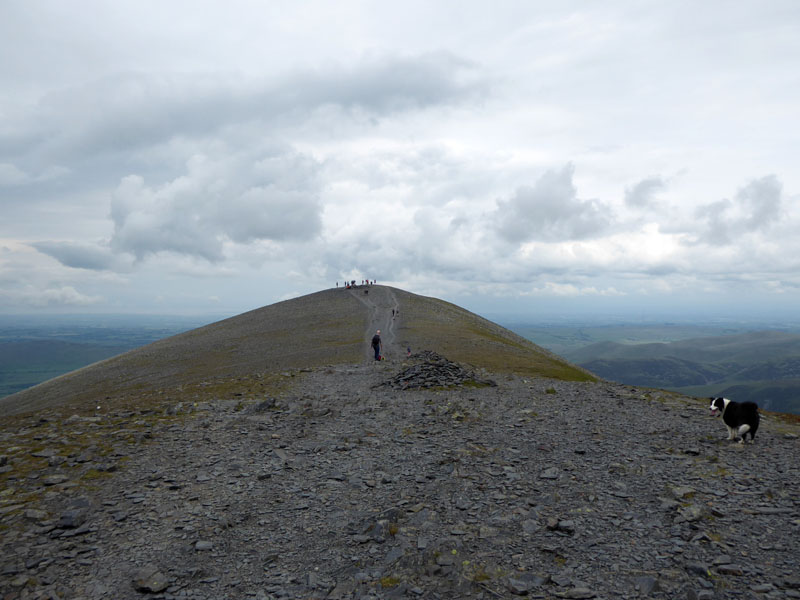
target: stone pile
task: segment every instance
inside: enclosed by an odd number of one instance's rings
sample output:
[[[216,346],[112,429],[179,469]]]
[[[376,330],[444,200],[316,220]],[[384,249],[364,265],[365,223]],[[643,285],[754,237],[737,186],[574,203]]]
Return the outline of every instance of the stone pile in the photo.
[[[493,380],[480,378],[475,372],[449,360],[435,352],[425,350],[410,356],[412,360],[423,361],[404,370],[392,378],[380,384],[380,386],[387,386],[396,389],[415,389],[448,388],[466,385],[489,386],[495,388],[497,384]]]

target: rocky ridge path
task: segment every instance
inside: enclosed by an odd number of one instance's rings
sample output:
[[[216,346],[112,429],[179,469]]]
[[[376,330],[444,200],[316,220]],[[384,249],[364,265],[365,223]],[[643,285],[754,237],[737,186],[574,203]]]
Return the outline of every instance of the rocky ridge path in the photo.
[[[413,363],[385,362],[285,373],[296,382],[293,393],[277,398],[222,398],[212,403],[171,407],[165,415],[126,413],[64,419],[33,419],[4,434],[0,469],[16,469],[30,459],[40,466],[23,477],[10,477],[1,496],[2,555],[0,573],[1,598],[127,599],[440,598],[800,598],[800,493],[800,445],[794,428],[766,418],[753,446],[726,442],[723,424],[709,417],[706,405],[661,392],[606,383],[586,384],[492,375],[498,386],[402,391],[383,384]],[[97,434],[83,447],[79,435]]]
[[[373,351],[370,346],[370,341],[377,330],[381,330],[381,337],[384,355],[388,357],[394,355],[397,359],[400,355],[400,351],[395,346],[395,324],[399,318],[399,303],[394,293],[390,288],[382,286],[367,286],[351,289],[350,293],[367,307],[370,311],[370,317],[365,334],[366,342],[366,355],[367,361],[374,361]]]

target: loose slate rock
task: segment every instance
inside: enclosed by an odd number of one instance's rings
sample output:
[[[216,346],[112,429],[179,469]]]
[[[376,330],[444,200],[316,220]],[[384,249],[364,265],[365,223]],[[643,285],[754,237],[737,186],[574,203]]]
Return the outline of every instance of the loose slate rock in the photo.
[[[550,467],[541,472],[539,476],[542,479],[546,479],[555,480],[559,478],[560,470],[556,467]]]
[[[559,597],[575,600],[581,600],[594,598],[597,594],[595,592],[587,588],[574,588],[565,592],[559,592],[555,594]]]
[[[51,486],[58,485],[67,481],[68,479],[65,475],[55,474],[53,475],[48,475],[43,478],[42,483],[46,486]]]
[[[494,387],[498,386],[495,381],[478,377],[475,372],[449,360],[435,352],[425,351],[410,356],[414,359],[424,361],[406,369],[391,379],[380,384],[376,387],[385,386],[404,390],[462,386],[466,384]]]
[[[679,511],[680,519],[691,522],[697,521],[703,517],[704,511],[703,507],[695,504],[690,505],[685,507],[680,508]]]
[[[545,584],[549,581],[548,577],[539,576],[532,573],[525,573],[521,575],[509,576],[507,582],[507,587],[512,594],[519,595],[527,595],[533,588],[541,586]]]
[[[77,528],[85,522],[88,516],[88,509],[80,507],[82,508],[71,508],[62,513],[57,525],[59,528],[70,529]]]
[[[143,593],[158,593],[164,591],[169,586],[169,582],[164,574],[154,565],[149,565],[144,567],[134,575],[133,585],[136,590]]]
[[[636,579],[635,582],[637,590],[642,594],[648,596],[659,589],[658,582],[654,577],[650,576],[644,576]]]
[[[739,576],[743,575],[743,569],[737,565],[729,564],[724,565],[717,566],[717,570],[720,574],[729,575],[734,575]]]
[[[710,576],[710,572],[708,568],[705,564],[695,562],[691,562],[686,565],[686,570],[690,573],[701,576]]]

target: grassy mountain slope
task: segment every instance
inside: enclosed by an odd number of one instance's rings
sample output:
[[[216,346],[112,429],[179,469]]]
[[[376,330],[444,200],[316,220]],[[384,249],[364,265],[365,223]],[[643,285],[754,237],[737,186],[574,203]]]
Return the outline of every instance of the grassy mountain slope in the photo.
[[[186,398],[187,386],[196,396],[199,390],[222,379],[229,380],[323,364],[358,360],[361,355],[365,309],[351,297],[328,290],[264,307],[156,342],[59,377],[0,400],[0,415],[66,404],[73,406],[91,405],[100,400],[112,400],[165,390],[172,390],[172,397]]]
[[[496,324],[446,301],[416,295],[398,290],[394,291],[403,309],[401,325],[398,332],[399,344],[404,347],[435,350],[451,359],[487,369],[493,372],[505,372],[575,381],[595,381],[594,376],[524,338]]]
[[[0,415],[59,406],[88,409],[99,402],[121,406],[151,402],[207,399],[220,395],[263,394],[281,384],[281,372],[324,365],[354,363],[364,360],[368,337],[367,328],[374,316],[365,304],[346,291],[333,289],[274,304],[165,339],[59,377],[0,400]],[[503,328],[454,305],[438,300],[391,289],[397,298],[401,312],[398,322],[398,343],[416,350],[429,349],[442,353],[452,360],[466,362],[498,372],[512,372],[571,380],[594,380],[592,375]],[[391,290],[382,286],[376,286],[372,297]]]

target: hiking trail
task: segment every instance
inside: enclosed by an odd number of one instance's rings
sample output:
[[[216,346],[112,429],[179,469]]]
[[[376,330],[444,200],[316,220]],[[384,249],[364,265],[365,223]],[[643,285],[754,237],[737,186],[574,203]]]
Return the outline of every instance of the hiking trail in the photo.
[[[373,352],[369,342],[377,330],[381,330],[381,336],[384,356],[399,356],[398,350],[395,346],[395,324],[399,319],[399,303],[393,291],[389,288],[377,285],[372,285],[349,289],[350,293],[367,307],[370,311],[370,317],[365,333],[365,356],[368,360],[373,361]]]

